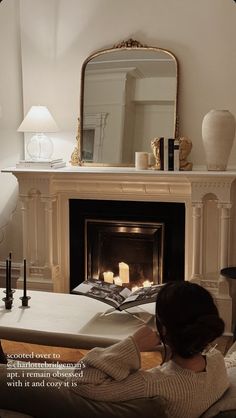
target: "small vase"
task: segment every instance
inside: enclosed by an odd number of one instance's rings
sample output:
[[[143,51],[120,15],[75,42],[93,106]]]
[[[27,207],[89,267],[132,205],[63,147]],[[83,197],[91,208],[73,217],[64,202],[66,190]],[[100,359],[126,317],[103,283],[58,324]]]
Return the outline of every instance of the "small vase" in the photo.
[[[232,147],[234,139],[235,133],[235,119],[233,115],[227,110],[212,110],[208,113],[207,113],[203,119],[202,126],[202,136],[206,157],[207,169],[209,170],[222,171],[226,170],[227,165],[229,157]]]

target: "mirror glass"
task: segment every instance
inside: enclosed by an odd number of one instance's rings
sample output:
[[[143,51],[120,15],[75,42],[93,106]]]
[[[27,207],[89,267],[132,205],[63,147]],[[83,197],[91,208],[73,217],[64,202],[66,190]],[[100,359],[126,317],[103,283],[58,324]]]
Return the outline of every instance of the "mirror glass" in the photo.
[[[81,87],[80,142],[79,146],[80,158],[85,163],[128,166],[134,164],[135,151],[151,152],[151,140],[156,137],[175,137],[176,131],[177,90],[178,86],[178,69],[177,60],[171,52],[158,48],[143,46],[136,41],[130,40],[128,46],[125,42],[111,49],[99,51],[88,58],[82,66]]]

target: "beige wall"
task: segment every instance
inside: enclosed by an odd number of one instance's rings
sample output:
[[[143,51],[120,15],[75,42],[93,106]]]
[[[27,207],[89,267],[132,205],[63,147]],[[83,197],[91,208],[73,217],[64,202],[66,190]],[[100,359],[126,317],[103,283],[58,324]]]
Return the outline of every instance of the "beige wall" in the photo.
[[[19,16],[18,0],[11,0],[0,3],[0,49],[1,53],[0,76],[0,169],[9,166],[13,166],[18,159],[23,156],[23,136],[15,131],[21,122],[22,114],[22,92],[21,69],[20,39]],[[18,187],[16,179],[12,175],[0,174],[0,260],[4,259],[11,250],[14,254],[14,260],[21,258],[21,219],[17,210],[18,192]]]
[[[236,61],[234,42],[236,38],[236,3],[232,0],[109,0],[19,0],[20,11],[23,84],[21,83],[18,27],[16,22],[18,10],[18,0],[3,0],[0,6],[0,34],[1,56],[0,81],[2,114],[6,128],[0,127],[1,143],[0,167],[15,164],[21,153],[21,136],[15,132],[23,116],[21,112],[21,87],[23,91],[23,99],[25,112],[33,104],[46,104],[52,112],[61,130],[54,138],[55,146],[55,156],[63,156],[68,161],[73,148],[76,129],[76,119],[79,112],[80,70],[84,59],[97,49],[111,46],[118,41],[131,37],[149,45],[158,46],[171,50],[179,60],[180,70],[179,108],[180,134],[189,136],[193,142],[191,158],[195,167],[204,167],[205,160],[201,137],[201,124],[204,114],[213,108],[228,109],[236,115],[235,83]],[[8,221],[14,205],[8,205],[14,200],[16,183],[12,177],[1,174],[0,179],[4,191],[0,197],[0,224],[4,213],[4,222]],[[236,143],[230,157],[229,165],[236,167]],[[0,259],[4,257],[7,249],[0,241]]]

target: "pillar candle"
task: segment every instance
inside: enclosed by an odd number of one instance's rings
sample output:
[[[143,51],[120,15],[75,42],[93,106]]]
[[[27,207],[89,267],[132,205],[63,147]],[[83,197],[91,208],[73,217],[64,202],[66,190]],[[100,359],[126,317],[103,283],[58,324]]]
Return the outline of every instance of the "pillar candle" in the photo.
[[[119,265],[119,276],[122,281],[122,283],[129,283],[129,268],[128,264],[124,263],[125,262],[120,262]]]
[[[143,283],[143,287],[151,287],[152,286],[152,282],[148,281],[150,280],[145,280]]]
[[[115,277],[114,279],[114,283],[119,286],[122,286],[122,281],[120,277]]]
[[[135,152],[135,168],[138,170],[144,170],[148,169],[148,153],[146,152]]]
[[[104,281],[105,282],[113,284],[111,283],[113,283],[113,279],[114,273],[110,271],[105,272],[103,273]]]

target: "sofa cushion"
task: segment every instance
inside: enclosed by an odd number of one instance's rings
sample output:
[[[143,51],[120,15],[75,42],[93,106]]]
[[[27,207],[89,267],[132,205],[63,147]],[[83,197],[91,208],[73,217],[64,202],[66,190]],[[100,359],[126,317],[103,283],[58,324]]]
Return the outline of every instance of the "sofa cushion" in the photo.
[[[137,399],[129,401],[117,403],[109,402],[101,402],[93,401],[83,398],[78,395],[77,402],[77,411],[63,411],[57,412],[57,418],[68,418],[66,417],[75,418],[89,418],[87,417],[101,418],[166,418],[166,415],[164,411],[164,401],[157,397],[146,399]],[[0,418],[35,418],[31,415],[28,415],[14,411],[0,409]],[[51,409],[45,412],[41,410],[40,405],[36,405],[35,417],[42,418],[51,417]],[[16,406],[12,409],[17,409]]]
[[[117,403],[113,402],[99,402],[87,400],[83,399],[83,406],[80,410],[81,415],[78,416],[81,418],[87,418],[88,416],[92,416],[98,418],[148,418],[166,418],[164,403],[161,399],[157,397],[145,399],[138,399],[122,402]]]

